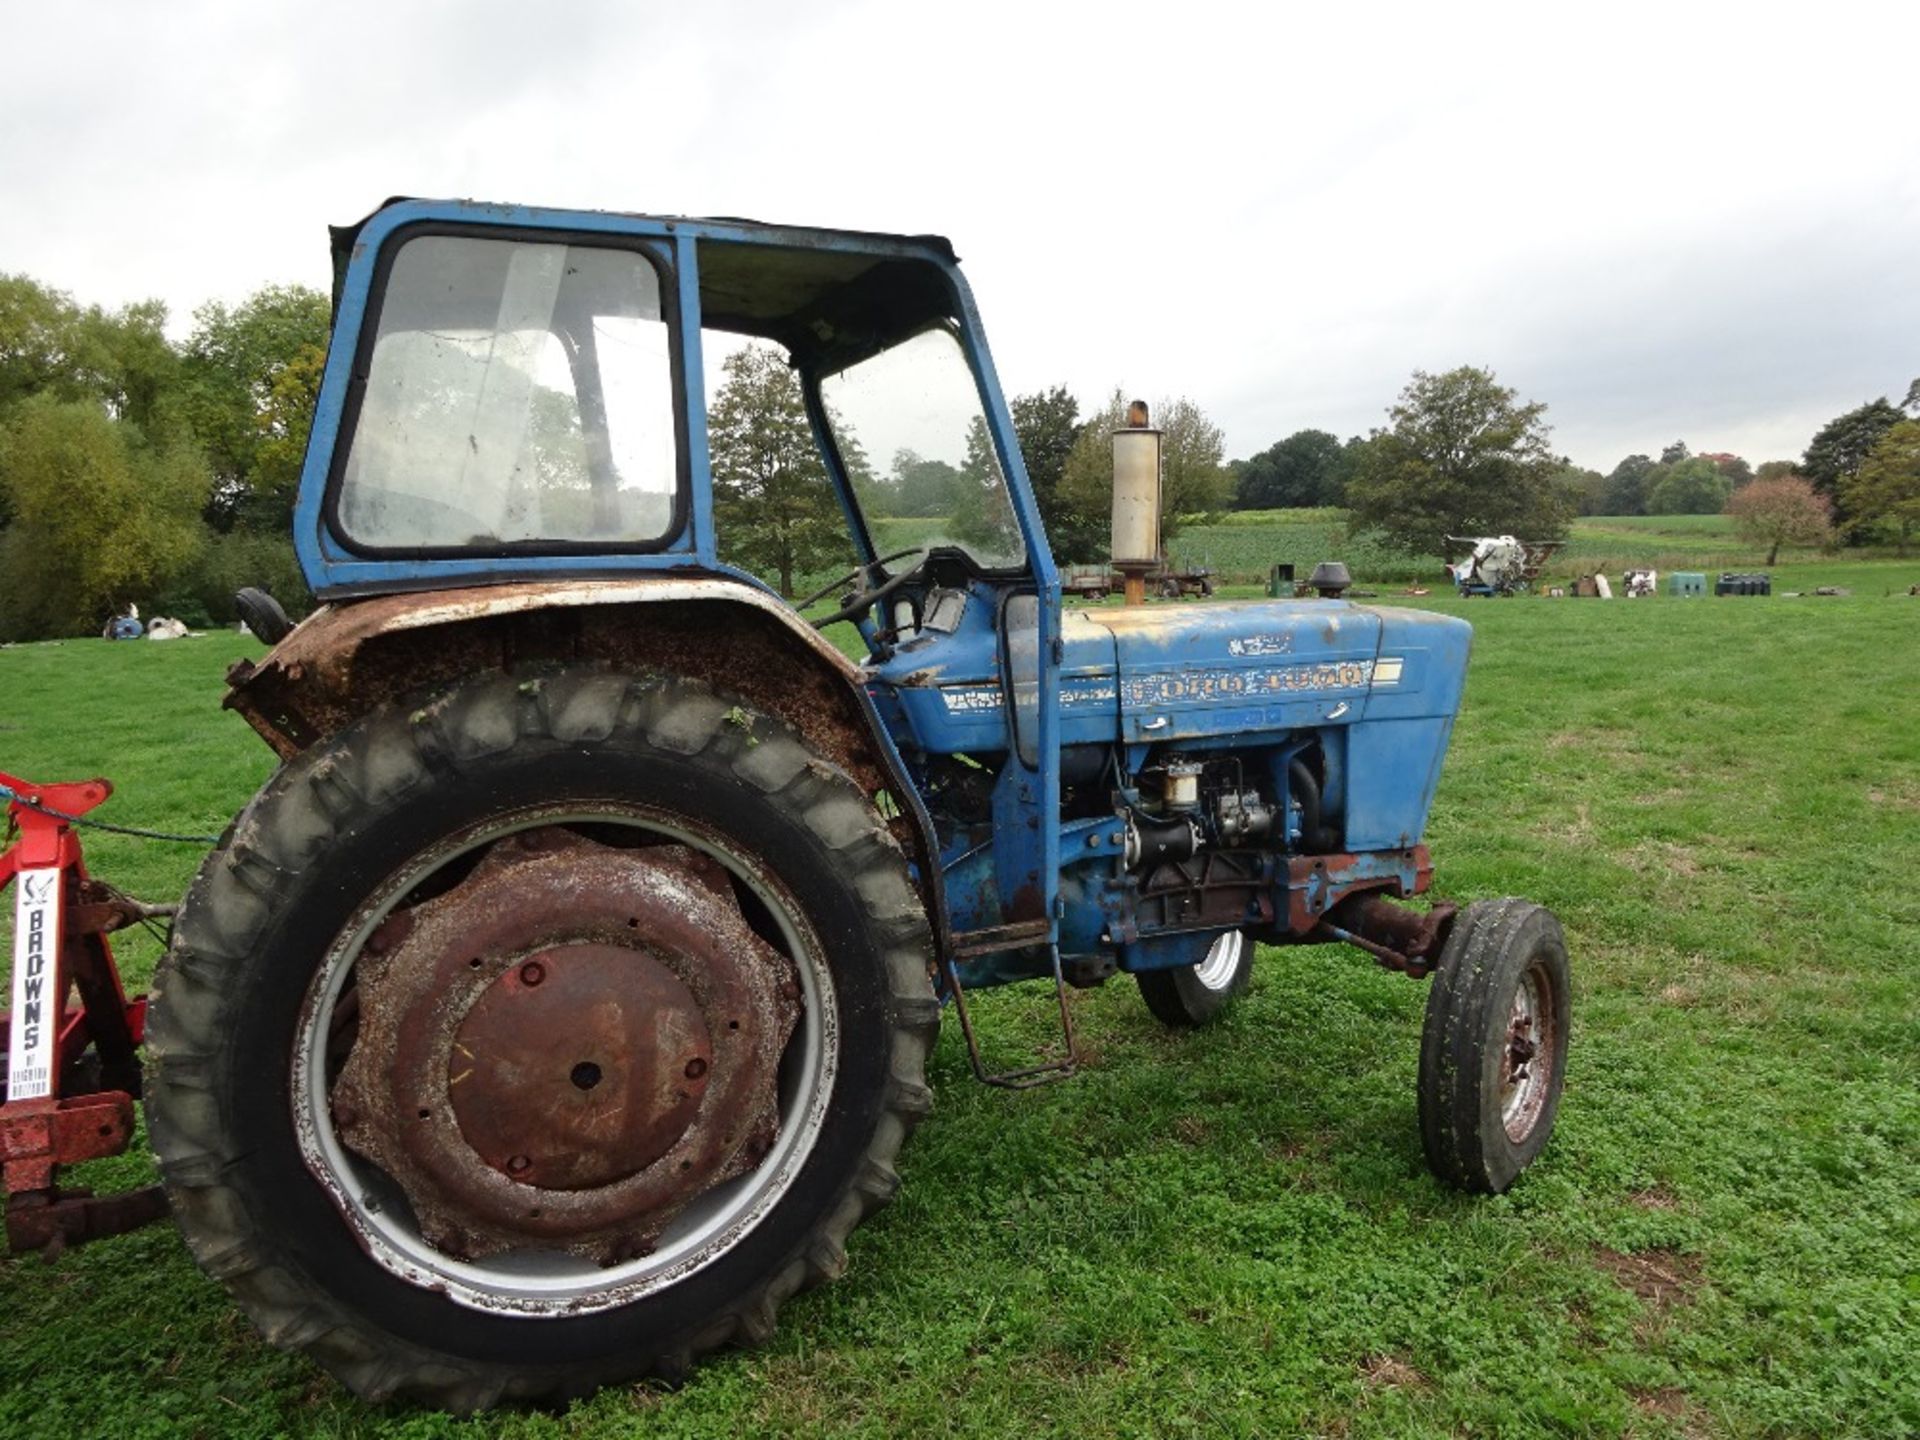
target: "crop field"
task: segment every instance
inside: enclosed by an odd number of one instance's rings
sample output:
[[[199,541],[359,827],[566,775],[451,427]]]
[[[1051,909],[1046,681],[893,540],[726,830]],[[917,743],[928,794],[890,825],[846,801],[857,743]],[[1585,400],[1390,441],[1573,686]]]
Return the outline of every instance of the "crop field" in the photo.
[[[362,1406],[307,1363],[267,1346],[165,1226],[42,1261],[0,1261],[0,1436],[624,1437],[629,1436],[1415,1436],[1888,1437],[1920,1433],[1920,605],[1920,563],[1810,561],[1775,568],[1777,589],[1849,584],[1851,598],[1623,602],[1426,600],[1476,622],[1472,677],[1429,835],[1444,896],[1528,895],[1560,913],[1576,969],[1574,1046],[1558,1132],[1543,1158],[1506,1197],[1470,1200],[1436,1186],[1421,1159],[1412,1086],[1425,989],[1342,948],[1263,949],[1251,994],[1217,1027],[1185,1035],[1161,1030],[1126,977],[1072,998],[1089,1066],[1070,1082],[1023,1095],[977,1087],[951,1024],[931,1065],[937,1109],[903,1154],[901,1197],[854,1236],[844,1280],[789,1303],[768,1347],[720,1354],[678,1389],[618,1388],[567,1409],[458,1420],[403,1407]],[[170,830],[216,832],[270,771],[271,754],[219,700],[224,665],[258,646],[216,634],[162,645],[80,641],[0,650],[0,768],[41,779],[110,776],[118,789],[101,818]],[[92,868],[148,899],[177,898],[200,858],[196,848],[88,835]],[[1018,989],[981,997],[983,1044],[1008,1063],[1054,1045],[1045,991]],[[1580,543],[1686,545],[1703,570],[1713,526],[1587,522]],[[144,1183],[153,1167],[143,1148],[75,1177],[103,1189]],[[150,975],[157,947],[136,932],[120,949],[135,984]],[[1281,558],[1311,564],[1322,532]]]

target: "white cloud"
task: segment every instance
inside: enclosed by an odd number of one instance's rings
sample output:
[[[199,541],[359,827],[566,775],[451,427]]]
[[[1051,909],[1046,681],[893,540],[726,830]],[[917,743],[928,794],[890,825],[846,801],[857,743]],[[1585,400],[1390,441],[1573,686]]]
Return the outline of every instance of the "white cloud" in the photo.
[[[1349,434],[1374,424],[1413,368],[1480,362],[1548,406],[1560,445],[1596,467],[1675,438],[1760,459],[1796,453],[1823,419],[1920,375],[1920,167],[1912,150],[1908,73],[1920,26],[1913,7],[1826,5],[1782,18],[1752,6],[1235,6],[636,4],[334,4],[320,9],[180,1],[169,6],[5,6],[11,64],[0,102],[0,263],[105,304],[161,295],[183,327],[193,305],[283,279],[325,284],[325,224],[358,217],[391,193],[434,194],[950,234],[966,262],[1010,390],[1066,382],[1088,403],[1112,388],[1192,395],[1221,421],[1237,454],[1309,424]]]

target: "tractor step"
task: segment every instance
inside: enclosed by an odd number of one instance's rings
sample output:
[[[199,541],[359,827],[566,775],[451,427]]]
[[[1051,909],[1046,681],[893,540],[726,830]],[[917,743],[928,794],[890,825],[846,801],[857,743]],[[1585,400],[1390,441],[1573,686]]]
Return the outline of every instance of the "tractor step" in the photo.
[[[968,1049],[970,1065],[977,1081],[993,1087],[1020,1090],[1069,1078],[1077,1071],[1078,1061],[1067,991],[1067,982],[1058,945],[1050,940],[1051,926],[1043,919],[955,933],[943,969]],[[984,1062],[956,961],[1027,948],[1043,944],[1048,950],[1065,1051],[1062,1059],[1007,1071],[990,1071]]]

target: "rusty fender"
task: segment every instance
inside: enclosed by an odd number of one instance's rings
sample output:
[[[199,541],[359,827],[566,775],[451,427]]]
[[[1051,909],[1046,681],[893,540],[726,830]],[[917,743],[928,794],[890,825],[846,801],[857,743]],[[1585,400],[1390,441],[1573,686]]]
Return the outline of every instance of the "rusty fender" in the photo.
[[[890,745],[884,743],[858,667],[775,596],[738,581],[721,577],[653,575],[613,580],[534,581],[367,597],[328,604],[315,611],[257,664],[243,661],[230,668],[225,706],[239,712],[284,760],[341,730],[370,709],[483,672],[539,662],[599,662],[618,670],[655,671],[701,680],[790,725],[814,752],[844,771],[871,797],[886,791],[899,803],[889,825],[912,858],[942,952],[949,935],[930,819]]]

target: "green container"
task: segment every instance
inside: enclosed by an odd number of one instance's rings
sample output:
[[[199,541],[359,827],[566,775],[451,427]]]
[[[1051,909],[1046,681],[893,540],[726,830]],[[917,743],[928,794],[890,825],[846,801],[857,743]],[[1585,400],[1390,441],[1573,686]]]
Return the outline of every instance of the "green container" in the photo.
[[[1703,597],[1707,594],[1706,575],[1702,572],[1672,572],[1669,577],[1668,592],[1670,596],[1681,597]]]
[[[1290,563],[1277,563],[1272,565],[1266,593],[1269,597],[1280,598],[1292,598],[1295,594],[1295,566]]]

